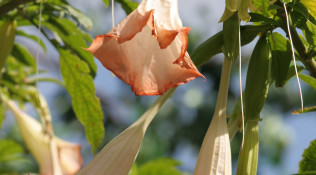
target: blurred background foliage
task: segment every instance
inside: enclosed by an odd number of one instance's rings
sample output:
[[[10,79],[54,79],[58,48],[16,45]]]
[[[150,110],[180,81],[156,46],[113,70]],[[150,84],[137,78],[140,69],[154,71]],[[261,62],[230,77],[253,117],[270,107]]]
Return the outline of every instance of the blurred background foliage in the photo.
[[[73,101],[71,92],[67,92],[67,82],[63,83],[62,78],[63,70],[60,70],[59,52],[66,52],[83,61],[82,65],[89,65],[89,71],[84,71],[94,80],[96,95],[100,100],[100,105],[104,114],[104,120],[105,132],[99,127],[97,138],[89,138],[96,140],[105,136],[102,141],[101,148],[136,120],[152,104],[156,97],[146,97],[134,96],[129,87],[103,68],[99,62],[81,48],[87,47],[95,35],[107,33],[111,28],[111,9],[105,7],[112,4],[105,0],[90,1],[78,0],[46,0],[44,5],[39,57],[39,68],[41,77],[39,81],[39,89],[47,99],[52,113],[54,127],[56,135],[64,139],[82,144],[82,153],[86,164],[93,158],[93,148],[88,144],[85,129],[76,118],[76,112],[72,107]],[[194,169],[199,149],[211,120],[214,112],[220,80],[223,55],[219,54],[200,68],[201,72],[208,80],[198,79],[179,87],[172,98],[168,100],[148,129],[139,155],[133,168],[139,174],[148,174],[152,163],[174,172],[177,165],[181,171],[191,173]],[[260,150],[258,174],[283,174],[296,173],[304,150],[315,137],[316,129],[311,127],[316,123],[315,112],[304,114],[300,116],[293,116],[291,112],[299,108],[299,92],[295,81],[291,80],[282,88],[270,87],[269,94],[262,113],[263,120],[260,124]],[[17,9],[7,14],[0,12],[0,25],[4,24],[4,19],[16,17],[17,23],[17,30],[11,56],[7,59],[6,71],[2,74],[1,91],[7,93],[22,104],[26,101],[25,109],[35,116],[36,113],[28,102],[33,102],[27,91],[27,86],[35,86],[35,80],[36,66],[35,61],[39,7],[39,1],[31,0],[24,1],[19,0],[20,4]],[[224,8],[224,1],[219,3],[203,0],[192,1],[186,0],[179,0],[179,9],[184,25],[190,27],[188,52],[190,53],[207,38],[221,30],[222,24],[216,24]],[[25,173],[38,171],[37,165],[24,144],[12,116],[0,117],[4,119],[0,133],[0,173],[10,173],[14,172]],[[239,95],[238,64],[234,61],[228,97],[228,115],[232,112]],[[135,7],[135,3],[128,0],[117,0],[115,4],[115,23],[119,21]],[[316,91],[311,87],[303,84],[304,103],[308,106],[316,106]],[[255,42],[253,42],[242,49],[243,69],[243,85],[245,88],[245,80],[248,61]],[[232,150],[233,164],[235,168],[240,148],[241,134],[239,132],[231,143]],[[0,0],[0,8],[4,7],[14,1],[11,0]],[[88,128],[85,117],[80,120]],[[170,157],[174,159],[164,159],[160,157]],[[61,85],[56,85],[51,82],[57,82]],[[297,145],[293,149],[290,145]]]

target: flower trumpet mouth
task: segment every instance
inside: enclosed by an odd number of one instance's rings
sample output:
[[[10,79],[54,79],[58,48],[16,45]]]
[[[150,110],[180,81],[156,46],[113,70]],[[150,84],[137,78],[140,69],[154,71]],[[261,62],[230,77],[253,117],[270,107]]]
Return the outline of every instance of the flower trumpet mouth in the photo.
[[[98,35],[87,50],[96,56],[104,66],[115,74],[120,79],[131,86],[136,95],[160,95],[167,91],[168,89],[190,81],[198,77],[204,77],[197,69],[187,52],[188,39],[187,35],[190,30],[188,27],[182,27],[182,23],[178,15],[177,0],[143,0],[136,10],[135,10],[123,20],[108,33],[103,35]]]
[[[48,134],[44,133],[44,132],[40,123],[32,117],[25,113],[25,112],[18,108],[14,101],[10,100],[4,100],[9,108],[12,110],[16,119],[20,132],[25,143],[27,147],[30,151],[38,163],[40,168],[40,175],[58,175],[56,174],[68,175],[75,174],[80,169],[83,164],[83,160],[80,153],[80,145],[70,143],[56,137],[49,138]],[[56,147],[57,153],[57,162],[54,162],[54,154],[51,153],[52,145]]]

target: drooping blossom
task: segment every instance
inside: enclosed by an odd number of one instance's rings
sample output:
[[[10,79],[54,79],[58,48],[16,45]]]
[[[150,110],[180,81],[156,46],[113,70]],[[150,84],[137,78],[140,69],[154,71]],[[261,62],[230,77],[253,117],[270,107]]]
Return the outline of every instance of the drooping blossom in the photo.
[[[222,72],[220,85],[216,107],[215,112],[210,125],[206,134],[203,141],[195,168],[194,175],[232,175],[231,155],[230,142],[226,120],[226,106],[229,83],[230,76],[231,62],[228,58],[225,58]]]
[[[108,33],[103,35],[98,35],[87,50],[96,56],[104,66],[115,74],[120,79],[131,86],[136,95],[161,95],[170,88],[187,82],[199,77],[204,77],[197,69],[186,51],[188,43],[188,39],[187,34],[191,28],[183,27],[178,14],[177,0],[143,0],[136,9],[116,26]]]
[[[24,141],[27,147],[30,151],[39,165],[41,175],[55,175],[59,174],[64,175],[72,175],[76,173],[81,168],[83,164],[83,160],[80,153],[80,145],[70,143],[56,137],[52,138],[53,142],[50,142],[48,135],[44,132],[40,123],[32,117],[27,114],[23,111],[11,100],[7,100],[6,103],[11,110],[14,114],[21,134]],[[52,155],[52,146],[55,146],[57,153],[57,161]],[[54,162],[56,164],[53,166]]]
[[[77,175],[127,175],[129,172],[137,156],[142,142],[147,129],[149,125],[159,110],[166,101],[172,95],[176,88],[170,89],[164,94],[158,98],[155,102],[138,120],[110,142],[97,154],[93,160],[80,171],[79,171]]]

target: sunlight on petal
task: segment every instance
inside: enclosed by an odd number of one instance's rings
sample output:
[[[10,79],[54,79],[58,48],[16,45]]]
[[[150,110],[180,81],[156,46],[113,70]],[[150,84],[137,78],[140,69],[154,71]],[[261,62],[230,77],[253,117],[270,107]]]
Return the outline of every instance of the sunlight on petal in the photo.
[[[227,95],[229,84],[230,73],[231,65],[231,61],[225,57],[224,61],[221,79],[218,98],[214,115],[211,123],[205,136],[202,144],[194,173],[194,175],[219,175],[217,174],[226,175],[232,175],[231,154],[230,141],[227,127],[226,118],[226,109]]]
[[[177,0],[162,0],[158,1],[150,0],[143,0],[135,11],[134,11],[124,19],[108,33],[104,35],[98,35],[87,50],[96,56],[104,66],[115,74],[120,79],[131,86],[136,95],[160,95],[167,91],[168,89],[187,82],[199,77],[204,77],[197,69],[186,51],[188,43],[188,39],[187,35],[190,29],[187,27],[182,27],[182,23],[178,14]]]

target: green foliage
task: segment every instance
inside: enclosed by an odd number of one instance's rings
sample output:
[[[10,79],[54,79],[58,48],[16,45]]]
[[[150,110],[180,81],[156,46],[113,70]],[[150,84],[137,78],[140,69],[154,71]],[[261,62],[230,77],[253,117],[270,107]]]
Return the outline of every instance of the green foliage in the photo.
[[[63,47],[69,49],[76,54],[89,65],[91,71],[90,72],[93,77],[96,75],[96,65],[93,59],[93,55],[92,55],[81,48],[87,48],[87,41],[92,42],[91,37],[87,34],[78,29],[75,24],[68,19],[59,18],[53,17],[49,17],[47,21],[43,22],[43,26],[49,29],[50,31],[55,32],[55,36],[56,36],[60,37],[60,41],[59,39],[53,40],[51,40],[55,47],[60,48],[58,47]]]
[[[207,62],[215,55],[222,52],[223,44],[224,44],[223,37],[223,32],[221,31],[211,37],[201,44],[195,49],[194,49],[190,55],[192,60],[198,68]],[[241,34],[241,44],[242,46],[248,44],[255,39],[255,38],[260,32],[264,32],[273,29],[273,26],[268,25],[264,25],[256,26],[244,25],[246,26],[241,26],[240,30]]]
[[[9,139],[4,139],[0,140],[0,173],[8,173],[19,172],[23,171],[22,168],[25,168],[25,165],[30,165],[30,161],[28,160],[27,159],[24,153],[24,149],[21,145],[14,141]]]
[[[191,56],[192,60],[197,67],[198,67],[204,64],[213,56],[221,52],[222,47],[223,43],[223,32],[219,32],[201,44],[192,52]]]
[[[313,140],[310,144],[308,148],[304,150],[304,152],[302,156],[302,159],[299,164],[299,174],[306,173],[313,171],[315,172],[316,170],[316,140]]]
[[[7,20],[1,25],[0,30],[0,66],[0,70],[2,69],[5,63],[6,58],[8,57],[12,49],[16,31],[16,21],[8,20]]]
[[[25,37],[30,39],[34,41],[35,42],[39,41],[38,40],[37,36],[33,35],[27,33],[22,30],[17,30],[16,33],[16,35]],[[39,43],[41,47],[42,47],[45,52],[47,51],[46,47],[42,39],[40,39]],[[13,52],[14,54],[14,51]]]
[[[108,8],[109,4],[109,0],[103,0],[104,3]]]
[[[299,74],[299,78],[309,85],[311,87],[315,89],[316,91],[316,79],[307,75],[303,74]]]
[[[123,8],[127,15],[129,14],[138,7],[138,3],[130,0],[114,0],[121,4],[122,8]]]
[[[52,10],[60,12],[59,18],[65,18],[67,14],[68,15],[71,16],[78,24],[83,26],[85,28],[89,30],[90,30],[93,24],[92,23],[91,19],[78,10],[69,5],[65,4],[61,4],[59,5],[51,3],[47,3],[46,6],[47,9],[51,8]],[[71,26],[73,24],[72,22]]]
[[[129,175],[180,175],[182,174],[176,167],[180,165],[181,163],[175,160],[168,158],[158,158],[160,159],[153,160],[146,163],[138,167],[137,165],[134,165]]]
[[[100,103],[99,99],[95,95],[95,90],[93,80],[89,73],[89,68],[87,64],[69,51],[65,50],[59,49],[60,54],[60,67],[63,78],[64,79],[66,88],[71,97],[74,110],[80,122],[85,126],[86,134],[87,138],[90,143],[92,147],[93,152],[96,153],[97,149],[100,145],[104,134],[103,118],[103,114]]]
[[[271,56],[269,44],[266,35],[261,36],[256,45],[251,56],[247,73],[245,92],[245,100],[244,98],[245,106],[245,114],[246,120],[258,120],[260,116],[259,116],[262,108],[265,102],[268,92],[269,87],[270,65]]]
[[[36,68],[36,64],[35,60],[32,55],[25,47],[19,44],[15,43],[13,47],[12,54],[10,54],[18,60],[18,61],[26,66],[30,66],[31,67],[35,70]]]
[[[289,67],[292,59],[290,42],[281,35],[282,34],[276,33],[272,33],[272,35],[269,35],[269,41],[272,54],[271,77],[275,80],[275,86],[278,87],[282,87],[285,85]]]
[[[300,1],[309,11],[310,15],[314,16],[312,17],[315,18],[316,18],[316,1],[314,0],[302,0]]]
[[[5,118],[4,111],[5,111],[4,108],[3,103],[0,103],[0,130],[2,128],[2,124]]]
[[[24,150],[22,146],[11,140],[6,139],[2,139],[1,141],[0,139],[0,161],[1,163],[11,161],[20,157],[21,157],[21,154],[23,154]]]

